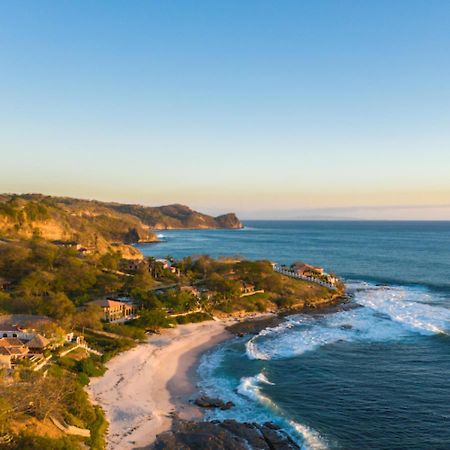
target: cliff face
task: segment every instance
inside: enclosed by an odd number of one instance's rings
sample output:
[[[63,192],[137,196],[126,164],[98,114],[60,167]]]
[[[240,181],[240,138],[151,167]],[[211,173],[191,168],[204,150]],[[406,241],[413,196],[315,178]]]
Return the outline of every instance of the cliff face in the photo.
[[[104,254],[110,250],[119,250],[130,258],[143,257],[134,249],[128,248],[127,244],[143,241],[157,241],[156,237],[147,226],[135,217],[102,208],[95,208],[91,206],[82,205],[78,208],[60,203],[53,198],[40,196],[26,197],[11,196],[7,198],[0,199],[0,235],[9,238],[30,238],[36,235],[51,241],[75,241],[81,246]]]
[[[146,207],[138,205],[128,205],[46,196],[38,194],[18,195],[0,194],[0,236],[27,238],[37,235],[49,240],[75,241],[81,245],[94,249],[103,254],[111,249],[120,250],[131,257],[137,257],[135,249],[126,247],[130,244],[141,242],[156,242],[157,238],[152,230],[178,228],[242,228],[241,224],[234,214],[228,214],[215,218],[195,211],[184,205],[173,205],[158,207]]]
[[[237,217],[234,213],[227,213],[229,214],[222,215],[215,218],[216,222],[220,225],[221,228],[227,228],[238,229],[243,228],[243,226]]]
[[[222,216],[214,217],[195,211],[184,205],[176,204],[158,207],[146,207],[138,205],[126,205],[110,204],[109,206],[115,210],[135,216],[151,228],[156,230],[161,229],[191,229],[226,228],[242,228],[242,225],[234,213],[230,213]]]

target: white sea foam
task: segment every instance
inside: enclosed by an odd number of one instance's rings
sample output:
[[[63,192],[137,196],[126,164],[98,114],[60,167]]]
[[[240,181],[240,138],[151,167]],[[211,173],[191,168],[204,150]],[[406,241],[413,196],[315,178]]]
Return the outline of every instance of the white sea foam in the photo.
[[[292,316],[289,321],[271,329],[267,329],[247,342],[246,351],[248,358],[261,360],[282,359],[300,355],[307,351],[311,351],[323,346],[340,342],[384,341],[398,339],[412,332],[426,335],[443,333],[448,335],[450,328],[450,310],[437,306],[431,305],[432,295],[419,289],[392,287],[381,287],[364,284],[350,285],[356,302],[362,307],[321,316],[312,316],[302,315]]]
[[[310,428],[305,425],[298,423],[294,421],[290,420],[289,423],[292,428],[296,430],[296,432],[302,435],[304,439],[303,446],[302,444],[302,449],[307,450],[323,450],[327,448],[326,444],[325,444],[317,431]]]
[[[428,335],[450,332],[450,311],[442,307],[442,299],[437,299],[434,304],[434,294],[423,289],[377,286],[364,283],[349,284],[348,289],[353,295],[357,307],[331,314],[293,315],[277,327],[265,329],[246,343],[246,353],[248,358],[258,360],[284,359],[297,356],[324,346],[341,342],[382,342],[392,340],[399,340],[417,333]],[[305,425],[291,420],[264,392],[264,386],[272,384],[263,371],[255,376],[249,376],[238,379],[217,370],[222,364],[227,345],[232,347],[233,343],[230,341],[218,350],[204,356],[200,367],[202,382],[202,389],[209,395],[231,400],[237,406],[227,411],[210,411],[207,417],[220,420],[232,418],[237,420],[258,422],[273,421],[281,426],[291,434],[304,449],[326,449],[326,444],[319,434]]]
[[[305,425],[300,424],[287,418],[274,402],[261,392],[261,385],[273,385],[263,372],[251,377],[244,377],[238,380],[220,374],[216,371],[222,364],[228,344],[226,343],[203,356],[199,365],[200,385],[201,389],[208,395],[225,399],[234,403],[235,407],[229,410],[211,410],[206,413],[206,419],[216,419],[220,420],[233,419],[244,422],[252,422],[263,423],[269,421],[275,422],[291,435],[303,450],[321,450],[327,447],[318,433]]]
[[[431,296],[427,293],[421,290],[409,289],[397,287],[385,288],[371,289],[365,292],[359,292],[355,293],[355,299],[359,304],[378,312],[386,315],[392,320],[399,323],[408,330],[424,334],[449,334],[450,326],[450,310],[442,307],[429,304],[432,300]]]
[[[252,377],[243,377],[239,386],[237,390],[241,395],[244,395],[254,400],[258,400],[264,402],[268,399],[261,394],[259,385],[262,383],[270,385],[274,385],[266,377],[262,372],[257,375]]]
[[[283,412],[279,410],[278,406],[268,397],[261,392],[260,385],[265,384],[273,385],[262,372],[252,377],[243,377],[239,386],[238,387],[238,392],[242,395],[246,396],[251,399],[258,402],[263,405],[272,410],[281,417],[284,416]],[[303,450],[320,450],[328,448],[325,443],[321,438],[318,432],[305,425],[286,419],[286,423],[299,435],[302,436],[303,441],[301,443]]]

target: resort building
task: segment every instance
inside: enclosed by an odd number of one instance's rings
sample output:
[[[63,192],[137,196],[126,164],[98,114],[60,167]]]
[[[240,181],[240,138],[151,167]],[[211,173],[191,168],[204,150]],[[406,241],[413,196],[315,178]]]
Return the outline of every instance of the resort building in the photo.
[[[294,272],[298,275],[307,276],[316,275],[323,275],[324,273],[324,268],[307,264],[308,263],[300,262],[295,262],[291,267]]]
[[[133,304],[106,298],[108,299],[101,299],[90,302],[89,304],[93,304],[98,306],[102,308],[103,312],[103,320],[106,322],[120,322],[128,320],[135,318],[136,313],[136,309]]]

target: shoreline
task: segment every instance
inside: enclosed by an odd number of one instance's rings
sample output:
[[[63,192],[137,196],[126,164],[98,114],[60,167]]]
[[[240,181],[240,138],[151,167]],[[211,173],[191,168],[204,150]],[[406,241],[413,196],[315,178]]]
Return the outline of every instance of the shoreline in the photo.
[[[106,365],[108,370],[102,377],[92,378],[86,389],[92,403],[100,405],[105,413],[109,424],[106,436],[106,449],[111,450],[149,449],[158,435],[171,429],[174,417],[189,421],[197,421],[203,417],[204,410],[193,403],[198,389],[198,375],[197,370],[200,357],[207,351],[226,340],[238,336],[257,333],[265,328],[279,324],[283,320],[284,316],[298,312],[293,310],[274,313],[255,313],[201,322],[178,325],[174,328],[162,330],[161,335],[152,335],[147,341],[112,358]],[[323,303],[316,309],[307,311],[311,313],[334,308],[343,303],[340,297]]]
[[[118,355],[107,363],[108,370],[102,377],[92,378],[87,390],[92,401],[104,408],[109,424],[106,440],[108,449],[140,449],[149,448],[158,434],[171,429],[173,414],[185,420],[199,420],[203,415],[201,409],[190,402],[196,390],[197,374],[197,363],[203,353],[223,341],[234,336],[225,329],[230,321],[221,320],[179,325],[175,328],[163,331],[161,335],[151,336],[148,341]]]

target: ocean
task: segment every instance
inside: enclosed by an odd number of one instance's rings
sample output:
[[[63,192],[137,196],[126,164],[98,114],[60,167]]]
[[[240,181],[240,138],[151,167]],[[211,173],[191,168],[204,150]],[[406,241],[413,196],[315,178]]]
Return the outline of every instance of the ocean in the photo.
[[[324,221],[246,221],[243,230],[177,230],[161,231],[161,243],[138,246],[147,255],[181,257],[196,254],[209,254],[213,256],[237,255],[252,259],[265,259],[288,264],[300,259],[322,267],[339,275],[346,283],[349,301],[330,312],[290,315],[278,327],[266,329],[256,336],[231,339],[204,355],[199,368],[201,387],[206,393],[234,402],[237,406],[231,410],[209,412],[209,419],[233,418],[245,421],[273,421],[288,431],[295,440],[306,449],[450,449],[450,222]]]

